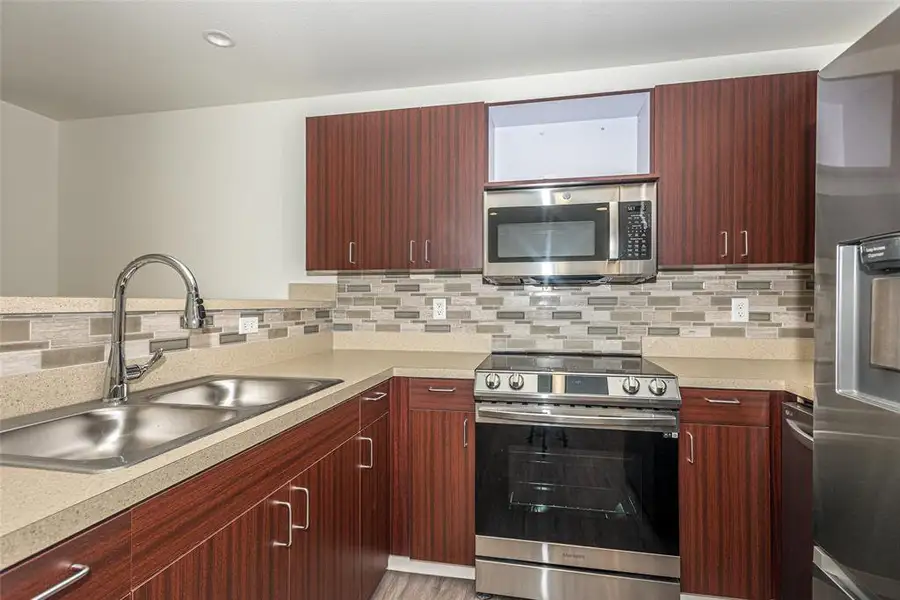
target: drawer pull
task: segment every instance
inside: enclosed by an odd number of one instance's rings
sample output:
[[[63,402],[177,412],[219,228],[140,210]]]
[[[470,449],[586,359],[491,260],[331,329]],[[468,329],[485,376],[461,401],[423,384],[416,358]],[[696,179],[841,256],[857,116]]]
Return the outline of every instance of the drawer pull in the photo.
[[[427,391],[434,393],[456,393],[456,387],[442,388],[429,386]]]
[[[87,576],[90,572],[90,566],[79,564],[72,564],[69,568],[75,573],[41,593],[33,597],[32,600],[46,600],[54,596]]]
[[[741,401],[737,398],[727,399],[718,399],[704,398],[708,403],[715,404],[740,405]]]
[[[376,392],[373,397],[362,397],[362,400],[367,401],[377,401],[382,399],[387,396],[387,393],[380,392]]]

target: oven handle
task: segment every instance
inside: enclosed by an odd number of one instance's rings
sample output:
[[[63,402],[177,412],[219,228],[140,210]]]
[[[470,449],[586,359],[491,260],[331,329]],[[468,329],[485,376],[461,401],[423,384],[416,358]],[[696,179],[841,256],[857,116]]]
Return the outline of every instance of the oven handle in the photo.
[[[671,414],[657,414],[640,411],[621,411],[625,414],[611,415],[600,415],[588,413],[572,413],[571,409],[565,410],[542,408],[538,410],[478,406],[476,410],[476,423],[491,423],[528,424],[550,426],[570,426],[584,428],[620,430],[678,431],[678,418]]]

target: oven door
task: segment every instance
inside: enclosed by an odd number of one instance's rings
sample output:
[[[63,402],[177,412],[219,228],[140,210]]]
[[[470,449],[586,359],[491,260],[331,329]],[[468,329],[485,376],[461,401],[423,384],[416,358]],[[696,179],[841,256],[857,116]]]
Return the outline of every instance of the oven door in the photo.
[[[617,187],[599,189],[499,191],[485,193],[485,276],[512,276],[557,277],[601,274],[608,271],[607,262],[618,259],[619,237],[618,201],[620,192]]]
[[[476,413],[476,554],[480,557],[581,568],[676,579],[680,577],[678,490],[678,425],[676,412],[583,407],[533,406],[480,403]]]

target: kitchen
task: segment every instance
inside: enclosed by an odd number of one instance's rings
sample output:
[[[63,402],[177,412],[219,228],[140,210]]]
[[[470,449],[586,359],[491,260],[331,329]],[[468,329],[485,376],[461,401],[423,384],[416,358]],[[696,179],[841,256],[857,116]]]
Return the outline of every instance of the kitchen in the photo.
[[[897,3],[670,3],[529,4],[512,20],[503,5],[226,3],[222,4],[6,2],[3,8],[0,474],[0,593],[9,598],[519,598],[898,598],[896,518],[886,508],[897,495],[897,339],[897,119]],[[662,32],[659,45],[588,35],[598,22]],[[554,24],[572,33],[554,51],[527,42]],[[729,34],[685,47],[714,22]],[[356,51],[329,52],[339,39],[357,39]]]

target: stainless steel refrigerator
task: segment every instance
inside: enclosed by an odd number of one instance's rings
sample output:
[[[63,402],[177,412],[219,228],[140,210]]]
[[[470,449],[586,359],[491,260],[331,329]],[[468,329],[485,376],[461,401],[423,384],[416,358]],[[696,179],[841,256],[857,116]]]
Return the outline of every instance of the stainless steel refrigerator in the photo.
[[[815,405],[814,430],[814,499],[813,600],[900,600],[900,13],[899,9],[820,72],[817,143]]]

